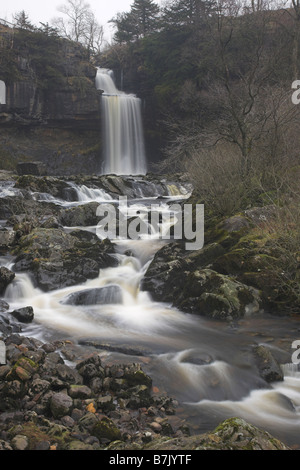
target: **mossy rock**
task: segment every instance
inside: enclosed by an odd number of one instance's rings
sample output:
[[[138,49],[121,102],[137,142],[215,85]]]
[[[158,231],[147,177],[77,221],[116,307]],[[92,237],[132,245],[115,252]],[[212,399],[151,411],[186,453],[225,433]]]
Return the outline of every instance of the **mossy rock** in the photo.
[[[243,317],[244,315],[259,311],[260,305],[260,296],[258,291],[239,282],[227,276],[221,274],[209,269],[202,269],[204,270],[195,271],[189,275],[181,295],[175,302],[176,306],[184,311],[195,313],[213,318],[222,320]]]
[[[97,422],[94,426],[91,432],[91,434],[99,439],[99,441],[103,440],[112,442],[113,441],[121,440],[122,434],[121,436],[121,432],[118,428],[113,422],[113,421],[106,417],[104,417],[104,418]]]

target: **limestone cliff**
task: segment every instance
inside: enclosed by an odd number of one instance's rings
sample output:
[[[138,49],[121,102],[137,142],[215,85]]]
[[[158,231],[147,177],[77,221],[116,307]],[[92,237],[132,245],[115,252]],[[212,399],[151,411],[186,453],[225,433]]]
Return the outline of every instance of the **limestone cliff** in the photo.
[[[48,171],[53,173],[96,171],[101,158],[101,121],[99,101],[101,97],[95,87],[96,67],[92,65],[85,49],[79,45],[43,31],[32,31],[10,28],[1,24],[0,29],[0,80],[5,90],[5,97],[0,104],[0,167],[8,169],[14,169],[18,161],[41,160],[48,166]]]

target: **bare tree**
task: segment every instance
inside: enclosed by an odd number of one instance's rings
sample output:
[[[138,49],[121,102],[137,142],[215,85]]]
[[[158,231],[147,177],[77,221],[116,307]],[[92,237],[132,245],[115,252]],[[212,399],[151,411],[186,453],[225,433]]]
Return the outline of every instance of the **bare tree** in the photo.
[[[64,17],[58,17],[53,19],[52,24],[62,36],[70,40],[83,44],[88,49],[90,53],[99,53],[103,40],[103,27],[98,22],[93,12],[90,7],[90,5],[83,0],[66,0],[66,3],[58,8],[59,12],[63,13]]]

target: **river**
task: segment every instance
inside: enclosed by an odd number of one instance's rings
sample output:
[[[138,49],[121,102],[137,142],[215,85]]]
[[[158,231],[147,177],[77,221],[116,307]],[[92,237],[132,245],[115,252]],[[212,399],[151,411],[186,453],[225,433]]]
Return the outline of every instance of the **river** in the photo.
[[[266,344],[283,357],[293,353],[292,342],[300,337],[300,323],[297,317],[275,317],[268,313],[261,313],[232,323],[212,321],[200,316],[180,312],[168,304],[153,301],[150,294],[140,289],[140,283],[155,253],[166,241],[154,235],[136,240],[114,240],[118,266],[101,270],[97,278],[76,286],[45,292],[35,287],[27,273],[17,273],[14,282],[7,288],[4,299],[10,304],[11,309],[31,305],[35,314],[33,323],[24,327],[22,334],[48,341],[64,337],[80,344],[95,344],[109,359],[120,362],[141,362],[143,369],[153,377],[153,385],[178,401],[177,415],[185,419],[194,434],[212,429],[225,418],[238,416],[270,432],[287,444],[296,448],[300,447],[299,427],[300,421],[300,373],[297,366],[291,362],[284,365],[284,381],[268,385],[261,379],[253,362],[251,351],[253,344]],[[113,295],[105,304],[71,305],[67,300],[72,295],[88,289],[95,289],[113,285],[117,292],[121,292],[121,298]],[[83,187],[78,189],[79,198],[76,203],[56,199],[48,195],[33,195],[40,200],[50,200],[63,207],[69,207],[75,204],[84,204],[96,199],[100,203],[115,202],[112,197],[101,190]],[[188,194],[176,194],[160,200],[161,208],[168,210],[169,205],[185,198]],[[130,206],[149,205],[158,198],[141,197],[137,200],[129,201]],[[13,269],[14,259],[3,256],[0,263]],[[96,227],[78,227],[82,230],[96,231]],[[65,227],[65,231],[71,231],[75,227]],[[6,187],[5,192],[14,190]]]

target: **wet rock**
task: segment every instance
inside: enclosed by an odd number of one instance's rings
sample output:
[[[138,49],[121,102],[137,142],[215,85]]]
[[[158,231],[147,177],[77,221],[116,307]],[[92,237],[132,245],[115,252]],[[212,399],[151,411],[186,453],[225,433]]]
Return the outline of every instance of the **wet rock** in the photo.
[[[72,384],[69,389],[68,392],[69,395],[74,399],[78,398],[85,399],[90,398],[92,395],[92,390],[88,387],[84,385],[82,385]]]
[[[0,232],[0,254],[6,254],[10,249],[13,245],[15,241],[16,235],[15,231],[10,229],[1,229]],[[4,218],[8,218],[5,216],[9,216],[9,214],[4,212],[2,216],[2,217],[1,216],[1,210],[0,212],[0,218]],[[1,200],[0,203],[1,205]]]
[[[59,199],[65,199],[65,195],[67,194],[70,187],[67,181],[62,178],[58,178],[51,176],[42,176],[29,174],[25,174],[18,177],[15,183],[15,187],[19,189],[25,189],[30,191],[34,193],[45,193]]]
[[[100,241],[100,240],[89,242],[85,240],[81,241],[78,237],[66,233],[61,229],[43,229],[35,229],[28,235],[21,238],[18,246],[14,252],[16,256],[15,267],[16,272],[23,271],[31,273],[37,286],[46,291],[78,284],[97,277],[100,269],[113,266],[117,264],[116,259],[112,256],[114,252],[114,247],[108,240]]]
[[[99,221],[99,217],[97,217],[97,208],[99,207],[99,203],[95,202],[91,202],[83,205],[66,209],[62,209],[58,216],[58,220],[61,225],[68,227],[81,227],[92,226],[96,225]]]
[[[9,308],[9,304],[3,300],[0,299],[0,312],[4,312],[8,310]]]
[[[110,442],[112,441],[116,441],[121,439],[122,435],[120,431],[117,426],[113,423],[113,421],[108,418],[104,417],[104,418],[96,423],[91,432],[93,436],[97,437],[100,441],[102,440]]]
[[[5,291],[7,286],[12,282],[15,277],[15,273],[11,271],[11,270],[7,268],[2,266],[1,268],[0,266],[0,295],[3,295]]]
[[[81,430],[85,430],[91,432],[93,428],[97,425],[98,421],[98,419],[94,413],[88,412],[81,417],[78,422],[79,427]]]
[[[57,393],[52,396],[50,404],[50,408],[53,416],[56,418],[60,418],[64,416],[69,414],[72,406],[73,406],[73,400],[68,394],[60,392],[62,393]]]
[[[27,306],[27,307],[22,308],[12,311],[11,314],[14,317],[19,321],[23,323],[29,323],[33,321],[34,316],[34,312],[32,307],[31,306]]]
[[[120,287],[116,285],[109,285],[101,288],[86,289],[82,291],[78,291],[69,295],[64,299],[63,298],[62,303],[72,305],[98,305],[109,304],[122,303],[122,291]]]
[[[245,315],[259,312],[260,306],[260,297],[258,291],[235,280],[208,269],[192,272],[188,277],[182,292],[174,304],[185,311],[196,313],[216,319],[226,319],[239,318]]]
[[[267,347],[262,345],[258,345],[253,348],[253,350],[255,357],[257,366],[260,374],[263,379],[268,383],[276,381],[283,381],[284,375],[280,365],[274,357],[271,352]]]

